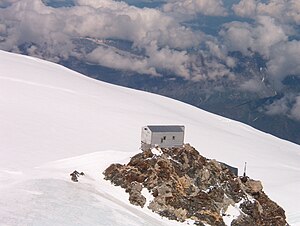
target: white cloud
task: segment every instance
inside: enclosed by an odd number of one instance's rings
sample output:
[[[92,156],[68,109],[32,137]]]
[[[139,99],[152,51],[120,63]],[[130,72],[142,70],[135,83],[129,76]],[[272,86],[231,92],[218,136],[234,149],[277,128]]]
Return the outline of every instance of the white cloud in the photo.
[[[225,66],[223,62],[216,58],[211,56],[210,53],[202,52],[201,50],[201,53],[194,57],[192,65],[191,65],[193,70],[193,74],[191,78],[193,81],[208,80],[216,80],[224,77],[230,79],[234,79],[235,77],[234,75],[229,68]]]
[[[232,9],[238,16],[245,17],[254,18],[257,16],[269,16],[274,18],[284,23],[293,23],[300,24],[300,4],[299,0],[270,0],[265,3],[265,1],[257,0],[242,0],[237,4],[233,5]]]
[[[97,48],[87,55],[86,58],[89,62],[100,64],[104,66],[113,68],[118,69],[130,71],[135,71],[142,74],[158,75],[154,67],[151,67],[148,62],[147,59],[135,57],[131,55],[122,55],[122,53],[117,52],[112,49],[101,47],[97,47]]]
[[[42,2],[37,0],[32,1],[26,0],[17,2],[6,9],[0,9],[0,20],[2,24],[5,24],[6,28],[6,32],[2,36],[4,40],[0,43],[0,47],[6,50],[17,49],[19,45],[27,43],[33,43],[40,48],[44,55],[55,57],[64,57],[69,55],[73,48],[74,48],[70,39],[69,35],[64,32],[64,20],[61,20],[61,15],[57,15],[54,13],[54,9],[44,6]]]
[[[92,51],[91,53],[87,54],[86,59],[91,62],[103,65],[109,67],[118,69],[131,71],[135,71],[142,74],[159,75],[156,69],[169,71],[179,76],[189,79],[191,75],[189,69],[190,65],[189,64],[191,59],[186,51],[180,51],[172,50],[168,48],[159,48],[154,41],[151,45],[146,48],[146,56],[140,56],[121,51],[117,49],[101,47],[99,47]]]
[[[26,50],[28,54],[54,61],[72,56],[105,66],[121,70],[129,70],[144,74],[157,75],[164,70],[187,79],[215,79],[225,76],[229,77],[233,76],[229,68],[235,67],[235,62],[232,58],[227,56],[227,50],[215,40],[208,41],[210,38],[202,33],[183,26],[173,17],[157,9],[131,7],[124,2],[120,2],[109,0],[75,0],[75,7],[63,8],[54,8],[46,6],[39,0],[22,0],[15,2],[11,1],[11,5],[6,8],[0,9],[0,34],[1,38],[0,47],[2,49],[18,52],[21,45],[26,45]],[[123,52],[109,45],[104,46],[99,45],[90,49],[81,48],[73,41],[85,38],[98,40],[111,39],[117,39],[126,40],[133,43],[133,47],[143,51],[146,56],[138,56],[127,52]],[[194,1],[195,10],[207,14],[223,15],[225,12],[221,1],[215,0],[213,1]],[[201,42],[206,44],[208,51],[188,52],[187,49],[197,49]],[[186,10],[192,9],[189,5]]]
[[[102,47],[98,47],[90,53],[86,55],[86,59],[90,62],[113,68],[124,70],[133,71],[143,74],[148,74],[156,76],[160,74],[156,71],[168,71],[168,72],[178,76],[196,81],[207,79],[214,80],[225,76],[233,79],[233,75],[227,67],[213,59],[204,52],[200,55],[190,55],[185,51],[179,51],[168,48],[159,48],[154,41],[145,49],[145,56],[139,56],[132,54],[128,54],[128,52],[124,52],[117,49]]]
[[[300,121],[300,98],[299,94],[295,94],[289,93],[282,97],[282,98],[275,101],[271,104],[266,107],[265,110],[266,114],[271,115],[285,115],[294,120]]]
[[[26,51],[30,54],[55,61],[59,58],[65,59],[71,56],[82,57],[79,55],[87,55],[86,59],[96,62],[105,66],[134,71],[141,73],[156,75],[157,73],[155,68],[169,70],[180,76],[187,78],[190,76],[188,66],[190,57],[184,49],[198,46],[203,36],[199,33],[192,30],[181,25],[171,17],[156,9],[145,8],[141,9],[136,7],[130,6],[123,2],[117,2],[109,0],[95,1],[97,0],[77,0],[74,7],[66,8],[54,8],[45,6],[40,0],[23,0],[15,2],[11,1],[11,6],[6,8],[0,9],[0,35],[1,37],[0,48],[6,50],[19,52],[18,47],[25,44],[28,46]],[[99,47],[89,54],[81,51],[72,40],[85,37],[100,39],[105,39],[109,38],[127,40],[132,42],[135,47],[146,50],[148,57],[143,59],[133,57],[127,54],[120,54],[113,49]],[[154,51],[152,42],[155,42],[156,47]]]
[[[236,22],[229,23],[225,25],[223,30],[220,33],[224,39],[226,45],[230,51],[239,51],[246,55],[251,55],[252,52],[258,52],[267,59],[270,57],[270,52],[272,47],[278,44],[287,40],[288,38],[283,29],[274,19],[266,16],[261,16],[257,18],[256,23],[252,25],[248,23]]]
[[[280,99],[275,101],[271,104],[266,107],[266,114],[271,115],[285,115],[289,114],[289,112],[290,108],[288,107],[289,97],[284,97]]]
[[[261,15],[268,15],[273,17],[276,18],[281,21],[290,23],[291,22],[298,24],[300,23],[300,14],[299,16],[300,10],[300,4],[298,0],[291,0],[287,1],[283,0],[273,0],[267,3],[263,3],[259,2],[257,5],[257,13]]]
[[[129,6],[123,2],[116,2],[108,0],[104,1],[86,1],[78,0],[76,7],[64,8],[53,8],[45,6],[40,0],[22,0],[5,9],[1,9],[0,20],[16,30],[8,35],[17,36],[20,41],[25,41],[42,42],[42,38],[46,41],[52,40],[49,34],[55,35],[60,34],[59,41],[62,37],[62,33],[70,38],[77,37],[116,38],[129,40],[140,46],[150,44],[153,40],[157,40],[158,45],[163,46],[168,46],[172,48],[186,48],[195,46],[200,42],[198,34],[193,32],[189,29],[180,25],[172,18],[155,9],[147,9],[149,8],[140,9],[135,7]],[[17,29],[22,30],[17,34]]]
[[[197,14],[201,14],[211,16],[226,16],[228,11],[224,8],[222,0],[172,0],[163,6],[164,13],[165,12],[174,14],[175,17],[178,17],[187,20],[197,15]]]
[[[256,14],[257,5],[257,1],[255,0],[242,0],[237,4],[233,5],[232,8],[236,15],[243,17],[247,17],[251,18],[255,16]]]
[[[286,76],[291,75],[299,75],[300,73],[300,60],[299,56],[300,50],[300,41],[292,41],[290,42],[286,42],[279,45],[272,49],[271,57],[268,63],[267,64],[269,74],[272,75],[276,88],[281,88],[282,86],[281,82]]]
[[[1,0],[0,3],[0,7],[3,8],[8,7],[14,3],[18,1],[19,0]]]
[[[0,22],[0,35],[3,35],[7,33],[6,26],[5,24],[1,24]]]
[[[172,50],[168,48],[158,49],[156,43],[152,43],[149,47],[146,48],[146,54],[149,56],[148,60],[150,65],[159,68],[170,71],[187,79],[190,79],[191,74],[190,71],[190,60],[191,60],[187,52],[185,51],[180,51]]]
[[[252,35],[252,29],[253,29],[250,24],[246,23],[238,22],[232,22],[225,25],[223,30],[219,34],[224,38],[225,44],[230,51],[239,51],[245,55],[249,55],[249,47],[252,46],[254,41]]]
[[[290,117],[296,120],[300,121],[300,96],[297,96],[295,99],[295,103],[292,108],[290,113]]]
[[[168,16],[156,9],[142,8],[144,9],[129,6],[123,2],[117,2],[109,0],[100,1],[88,0],[78,0],[79,7],[76,7],[80,13],[79,18],[81,19],[77,25],[78,33],[82,36],[96,36],[99,38],[111,38],[111,37],[129,40],[133,41],[136,45],[141,46],[149,44],[155,39],[160,46],[168,46],[174,48],[181,48],[183,49],[197,45],[200,41],[198,34],[193,32],[189,29],[178,24],[173,18]],[[83,9],[84,6],[88,7],[84,12]]]
[[[228,66],[229,68],[233,68],[236,66],[236,62],[233,58],[228,56],[228,54],[227,47],[226,47],[215,41],[208,40],[205,42],[209,50],[209,51],[212,55],[213,56],[220,60],[224,62],[224,64]]]
[[[240,86],[241,89],[246,91],[255,93],[259,93],[263,91],[265,90],[263,89],[267,89],[266,88],[263,82],[262,81],[255,78],[251,79],[242,83]]]
[[[300,75],[300,70],[299,66],[300,62],[299,57],[300,46],[299,41],[293,39],[293,35],[300,35],[297,27],[300,23],[300,0],[271,0],[267,1],[257,0],[242,0],[237,4],[235,4],[232,8],[237,15],[254,19],[255,23],[251,25],[247,23],[235,23],[226,25],[226,29],[222,33],[223,36],[228,45],[231,50],[241,51],[244,55],[250,55],[252,51],[260,53],[264,57],[267,62],[267,70],[272,86],[279,91],[283,86],[282,82],[287,75]]]

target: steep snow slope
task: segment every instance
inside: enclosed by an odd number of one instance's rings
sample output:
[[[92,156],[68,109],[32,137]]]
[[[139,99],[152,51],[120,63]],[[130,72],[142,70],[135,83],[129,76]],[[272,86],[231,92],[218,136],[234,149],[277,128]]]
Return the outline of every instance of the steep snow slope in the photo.
[[[247,172],[250,177],[263,181],[264,189],[269,196],[286,210],[289,223],[300,226],[300,147],[296,145],[258,131],[246,125],[211,114],[186,104],[160,96],[115,86],[90,79],[60,66],[41,60],[0,51],[0,58],[0,225],[177,225],[162,218],[147,210],[132,206],[127,201],[127,194],[103,180],[102,172],[110,163],[117,162],[125,163],[130,157],[139,151],[141,126],[148,124],[184,124],[186,128],[186,141],[192,145],[203,155],[209,158],[214,158],[238,167],[241,173],[245,160],[248,164]],[[76,169],[85,172],[86,176],[80,178],[79,183],[71,183],[69,173]]]

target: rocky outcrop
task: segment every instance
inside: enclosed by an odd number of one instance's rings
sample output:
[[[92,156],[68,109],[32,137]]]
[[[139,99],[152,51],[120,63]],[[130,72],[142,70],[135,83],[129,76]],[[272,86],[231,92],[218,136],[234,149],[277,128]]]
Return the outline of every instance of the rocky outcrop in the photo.
[[[79,173],[79,172],[75,170],[76,171],[74,171],[70,174],[72,182],[73,181],[74,182],[78,182],[79,175],[80,176],[84,176],[84,173],[83,172]]]
[[[132,204],[144,207],[146,203],[146,198],[142,194],[142,190],[146,189],[152,194],[153,198],[149,202],[148,208],[164,217],[182,222],[188,219],[194,220],[196,225],[202,225],[206,224],[218,226],[228,224],[241,226],[246,225],[287,225],[284,210],[271,200],[267,196],[263,191],[262,183],[246,177],[241,179],[233,174],[224,164],[221,164],[215,160],[210,160],[203,157],[191,145],[186,145],[181,148],[161,149],[153,151],[147,150],[134,156],[127,165],[113,164],[104,171],[105,179],[110,180],[114,185],[121,186],[125,191],[129,193],[129,200]]]

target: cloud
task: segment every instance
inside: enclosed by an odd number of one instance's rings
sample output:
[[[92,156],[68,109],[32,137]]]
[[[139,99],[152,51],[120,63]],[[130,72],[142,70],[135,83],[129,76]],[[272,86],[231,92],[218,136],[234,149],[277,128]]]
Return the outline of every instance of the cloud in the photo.
[[[267,1],[257,0],[242,0],[237,4],[233,5],[232,10],[239,16],[253,19],[255,23],[248,23],[234,22],[230,24],[227,24],[221,34],[223,36],[228,48],[233,51],[239,51],[248,56],[252,54],[252,52],[256,52],[262,55],[266,61],[268,78],[274,89],[280,90],[285,86],[281,83],[288,75],[300,75],[299,60],[298,54],[300,50],[300,43],[295,37],[299,37],[299,31],[298,26],[300,23],[300,0],[271,0]]]
[[[190,68],[191,59],[187,52],[185,51],[178,51],[167,48],[159,49],[154,41],[151,45],[146,48],[146,52],[147,56],[149,56],[148,60],[149,64],[155,67],[166,70],[170,71],[187,79],[190,79],[191,75]]]
[[[160,75],[156,70],[165,70],[189,80],[192,75],[190,71],[190,67],[191,59],[186,51],[179,51],[173,50],[169,48],[159,48],[155,41],[145,49],[145,56],[141,56],[118,50],[117,48],[98,47],[90,53],[87,54],[86,59],[90,62],[100,64],[104,66],[122,70],[133,71],[143,74],[147,74],[156,76]]]
[[[209,51],[212,55],[213,56],[221,61],[223,61],[226,66],[230,68],[234,68],[236,65],[236,60],[233,58],[229,56],[228,57],[228,52],[227,47],[214,40],[215,41],[209,40],[208,39],[205,43],[208,48]]]
[[[300,24],[300,4],[299,0],[270,0],[265,3],[265,1],[255,0],[241,0],[238,4],[234,4],[232,8],[236,15],[243,17],[254,18],[257,16],[269,16],[278,20],[284,23],[291,23]]]
[[[108,67],[118,69],[120,70],[135,71],[142,74],[158,75],[155,68],[150,66],[146,58],[139,58],[132,55],[124,54],[121,53],[112,49],[102,47],[98,47],[91,52],[92,53],[87,54],[86,59],[90,62],[102,65]]]
[[[251,24],[244,22],[233,22],[226,24],[220,34],[224,38],[225,44],[230,51],[239,51],[245,55],[250,55],[254,52],[258,52],[267,60],[270,56],[270,52],[272,47],[282,42],[287,41],[288,37],[285,33],[282,27],[272,18],[265,16],[259,16],[255,24]]]
[[[288,115],[290,110],[290,107],[289,107],[291,100],[292,96],[288,95],[287,95],[282,98],[273,102],[273,103],[267,106],[266,105],[265,112],[266,114],[271,115]]]
[[[273,89],[279,91],[285,86],[281,83],[288,75],[300,75],[300,60],[299,56],[300,50],[300,41],[294,40],[289,40],[289,35],[284,30],[281,24],[276,21],[275,19],[268,16],[257,16],[256,21],[252,24],[244,22],[232,22],[225,25],[219,34],[223,37],[225,47],[226,46],[229,51],[239,51],[245,56],[251,57],[254,53],[258,53],[262,56],[266,63],[267,78]],[[241,88],[249,91],[251,89],[256,90],[254,87],[255,80],[251,80],[241,85]]]
[[[255,0],[241,0],[238,4],[234,4],[232,7],[232,8],[236,15],[243,17],[246,17],[251,18],[256,16],[257,5],[257,1]]]
[[[296,120],[300,121],[300,96],[297,96],[295,99],[295,103],[292,108],[290,113],[290,117]]]
[[[255,78],[253,78],[251,79],[246,81],[242,83],[241,83],[240,87],[241,89],[249,92],[260,93],[266,89],[266,88],[263,82],[262,81]]]
[[[181,18],[184,20],[188,20],[196,16],[199,14],[210,16],[225,16],[228,14],[226,9],[224,7],[223,1],[221,0],[171,0],[163,6],[163,10],[164,12],[173,14],[173,16]]]
[[[143,74],[147,74],[157,76],[161,76],[161,73],[166,73],[176,75],[186,79],[197,81],[207,79],[214,80],[225,76],[228,77],[233,77],[233,75],[229,69],[221,63],[214,59],[206,52],[201,52],[201,54],[190,54],[186,51],[180,51],[168,48],[169,47],[160,48],[154,40],[150,45],[146,47],[144,55],[137,55],[122,51],[116,48],[98,47],[94,50],[86,55],[86,60],[92,63],[99,64],[104,66],[122,70],[133,71]]]
[[[74,47],[68,35],[64,31],[64,24],[61,19],[61,15],[56,15],[53,8],[47,7],[41,2],[36,0],[32,1],[25,0],[23,1],[19,1],[4,9],[0,9],[0,24],[5,25],[6,29],[1,35],[3,40],[0,44],[1,49],[8,50],[17,50],[20,45],[27,44],[35,45],[39,50],[37,55],[42,55],[50,57],[59,57],[63,58],[69,55]]]
[[[14,3],[18,1],[19,0],[1,0],[0,3],[0,8],[4,8],[8,7]]]
[[[295,41],[286,42],[282,43],[274,48],[273,47],[270,59],[267,64],[268,71],[272,78],[275,84],[274,84],[278,89],[282,87],[282,82],[286,76],[291,75],[300,75],[300,60],[299,56],[300,50],[300,41],[293,40]]]
[[[220,61],[220,59],[215,58],[211,56],[209,52],[199,51],[202,53],[198,53],[200,54],[194,56],[194,60],[191,66],[192,66],[193,75],[190,80],[196,81],[207,80],[211,80],[211,81],[220,79],[221,78],[230,79],[228,80],[233,80],[235,77],[234,73],[232,73],[231,69],[226,66],[225,66],[224,62]]]
[[[281,98],[275,101],[271,104],[265,107],[265,113],[269,115],[285,115],[289,117],[291,119],[298,121],[300,121],[300,96],[299,94],[291,93],[287,93]]]
[[[180,25],[172,18],[155,9],[144,8],[142,9],[130,6],[123,2],[116,2],[108,0],[100,1],[86,0],[88,1],[78,0],[77,3],[77,9],[80,13],[77,18],[79,23],[76,28],[79,35],[92,37],[97,35],[97,38],[116,38],[129,40],[134,42],[135,45],[140,46],[146,45],[157,39],[158,46],[168,46],[172,48],[180,48],[182,49],[192,47],[200,43],[199,36],[186,27]],[[85,6],[87,8],[83,11]]]
[[[62,59],[67,59],[71,56],[94,63],[121,70],[129,70],[144,74],[158,75],[160,71],[166,71],[186,79],[205,78],[215,79],[224,76],[233,76],[229,68],[234,67],[235,61],[227,55],[225,48],[218,44],[218,40],[213,40],[201,32],[193,31],[189,28],[180,24],[175,18],[158,9],[142,8],[130,6],[124,2],[120,2],[109,0],[76,0],[73,7],[53,8],[45,5],[39,0],[23,0],[15,2],[11,1],[8,7],[0,9],[0,49],[17,52],[24,52],[31,55],[54,61],[58,61]],[[142,56],[123,52],[112,46],[95,44],[97,40],[105,40],[107,39],[128,40],[133,47],[146,54]],[[192,3],[198,5],[196,11],[207,9],[207,13],[212,13],[223,14],[222,1],[202,1]],[[85,40],[95,40],[93,45],[86,47],[80,46],[76,40]],[[206,46],[206,50],[196,51],[202,42]]]
[[[59,59],[66,59],[70,56],[81,57],[87,55],[86,59],[119,69],[130,69],[134,71],[143,73],[156,74],[156,70],[152,66],[171,70],[180,76],[188,78],[189,76],[185,65],[189,57],[184,49],[196,47],[201,43],[202,35],[198,32],[194,32],[190,29],[181,25],[171,17],[166,15],[159,10],[146,8],[141,9],[136,7],[130,6],[123,2],[117,2],[109,0],[96,1],[94,0],[77,0],[74,7],[64,8],[56,8],[48,7],[39,0],[24,0],[15,2],[10,1],[11,5],[6,8],[0,9],[0,34],[1,38],[0,47],[1,49],[18,52],[25,48],[27,53],[44,58],[55,61]],[[107,49],[100,47],[96,49],[89,54],[74,44],[74,40],[80,38],[105,39],[116,39],[127,40],[133,43],[134,48],[146,49],[149,59],[138,59],[130,57],[126,54],[120,55],[113,49]],[[159,50],[151,51],[154,40]],[[166,59],[161,57],[166,55]],[[160,60],[153,59],[158,57]]]
[[[123,39],[133,41],[136,45],[141,46],[148,44],[155,39],[160,46],[168,46],[174,48],[187,48],[197,45],[200,41],[198,35],[187,28],[180,25],[172,18],[162,13],[158,10],[145,8],[141,9],[135,7],[129,6],[123,2],[116,2],[108,0],[98,1],[88,0],[84,1],[80,0],[76,1],[76,6],[68,8],[53,8],[45,6],[40,0],[22,0],[5,9],[1,9],[1,21],[10,25],[15,28],[22,29],[22,34],[18,36],[23,41],[32,40],[36,42],[42,39],[49,41],[52,37],[47,37],[51,31],[53,35],[60,33],[70,37],[81,37],[110,38]],[[20,22],[19,27],[16,21]]]

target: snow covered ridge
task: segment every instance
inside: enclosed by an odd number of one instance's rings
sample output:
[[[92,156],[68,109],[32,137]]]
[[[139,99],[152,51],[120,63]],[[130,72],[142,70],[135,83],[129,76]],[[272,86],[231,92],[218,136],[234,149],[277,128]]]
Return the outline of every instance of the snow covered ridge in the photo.
[[[286,211],[287,221],[292,225],[300,225],[300,180],[300,147],[256,130],[246,125],[211,114],[186,104],[160,96],[111,85],[91,79],[58,65],[33,58],[0,51],[0,188],[2,195],[0,201],[0,223],[7,225],[156,225],[181,225],[161,218],[149,210],[132,206],[128,201],[128,194],[119,188],[111,186],[110,182],[104,180],[101,173],[113,162],[125,163],[140,150],[140,126],[152,124],[175,124],[185,125],[186,131],[185,141],[191,143],[204,156],[211,159],[217,159],[237,167],[242,171],[244,161],[248,163],[248,176],[262,181],[266,194]],[[76,170],[85,174],[76,184],[70,180],[70,173]]]

